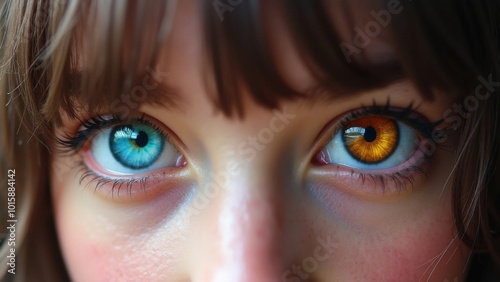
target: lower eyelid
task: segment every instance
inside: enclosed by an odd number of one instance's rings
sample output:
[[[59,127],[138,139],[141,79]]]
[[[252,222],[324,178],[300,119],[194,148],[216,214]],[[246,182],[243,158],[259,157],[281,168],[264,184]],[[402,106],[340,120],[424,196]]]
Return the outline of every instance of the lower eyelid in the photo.
[[[393,174],[373,174],[337,165],[323,166],[322,167],[311,171],[311,178],[318,183],[322,183],[322,186],[329,187],[329,189],[339,189],[351,194],[355,194],[364,197],[370,197],[393,196],[407,193],[412,191],[415,185],[424,180],[426,175],[426,163],[417,168],[409,168],[404,171],[397,172]]]
[[[136,201],[143,201],[154,197],[167,190],[180,185],[185,177],[186,171],[174,168],[168,168],[155,174],[151,174],[142,176],[112,177],[101,175],[93,169],[88,167],[84,160],[79,163],[79,181],[81,185],[87,189],[93,187],[93,193],[106,199]]]
[[[357,169],[336,164],[324,165],[312,165],[310,173],[312,178],[320,182],[326,183],[328,186],[345,190],[349,193],[353,193],[368,196],[385,196],[404,193],[411,190],[412,187],[419,183],[425,178],[430,155],[426,154],[421,145],[407,161],[397,166],[391,168],[378,170],[365,170]]]
[[[127,180],[131,180],[138,179],[165,174],[166,171],[171,172],[176,172],[185,167],[183,166],[171,166],[159,168],[154,170],[150,170],[142,172],[133,173],[119,173],[107,170],[101,167],[96,161],[90,150],[86,150],[81,152],[82,156],[83,165],[88,169],[92,171],[97,175],[101,175],[110,179]]]

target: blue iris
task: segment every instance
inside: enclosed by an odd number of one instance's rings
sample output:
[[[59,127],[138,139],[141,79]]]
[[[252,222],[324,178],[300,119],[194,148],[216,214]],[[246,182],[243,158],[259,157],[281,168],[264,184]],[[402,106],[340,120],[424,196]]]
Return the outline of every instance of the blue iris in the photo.
[[[146,168],[154,163],[160,156],[164,147],[165,139],[163,135],[155,129],[147,125],[135,124],[133,125],[130,124],[126,125],[121,125],[113,128],[110,135],[109,143],[112,154],[117,161],[127,168],[136,169],[141,169]]]

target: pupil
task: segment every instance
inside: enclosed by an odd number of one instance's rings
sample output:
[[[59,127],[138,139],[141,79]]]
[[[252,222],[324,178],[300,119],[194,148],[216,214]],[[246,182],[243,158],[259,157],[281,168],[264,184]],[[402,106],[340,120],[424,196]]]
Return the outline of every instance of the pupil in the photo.
[[[369,126],[365,128],[364,139],[368,142],[372,142],[376,139],[377,135],[376,130],[371,126]]]
[[[147,134],[140,130],[135,140],[136,145],[142,148],[146,146],[148,142],[148,138]]]

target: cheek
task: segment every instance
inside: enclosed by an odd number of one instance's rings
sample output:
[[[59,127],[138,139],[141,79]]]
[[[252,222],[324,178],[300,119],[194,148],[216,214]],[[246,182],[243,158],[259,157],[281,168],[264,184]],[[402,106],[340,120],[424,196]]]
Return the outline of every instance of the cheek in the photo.
[[[109,225],[105,225],[99,224],[99,219],[89,217],[85,212],[79,211],[77,207],[62,203],[56,207],[56,221],[59,239],[65,259],[66,264],[73,279],[79,281],[112,281],[117,278],[127,280],[134,280],[140,277],[141,273],[137,271],[137,267],[141,261],[148,261],[144,246],[141,241],[133,237],[124,237],[112,231]],[[148,269],[143,269],[146,273]]]
[[[180,235],[165,223],[158,220],[153,224],[145,220],[156,217],[150,212],[128,212],[115,205],[97,200],[93,194],[72,181],[64,183],[53,183],[52,187],[55,218],[58,236],[66,265],[73,281],[156,281],[174,277],[182,279],[178,274],[180,270],[175,259],[178,255]],[[156,210],[162,210],[155,206]]]
[[[377,233],[373,232],[373,235],[363,236],[352,245],[353,250],[348,252],[347,266],[351,276],[363,281],[443,281],[447,279],[450,281],[461,280],[461,276],[465,273],[466,262],[469,252],[454,236],[450,227],[454,223],[450,221],[422,222],[417,226],[410,227],[401,232]]]
[[[447,281],[461,281],[466,271],[470,250],[461,243],[455,232],[449,197],[446,193],[440,194],[442,189],[425,189],[388,201],[371,201],[363,200],[335,189],[315,188],[315,200],[320,201],[319,210],[316,214],[320,214],[323,225],[318,228],[325,237],[329,234],[336,234],[338,244],[320,277],[334,277],[340,281]]]
[[[327,183],[323,177],[311,178],[307,186],[314,200],[318,205],[323,221],[328,223],[321,231],[338,234],[338,246],[328,264],[327,270],[323,273],[324,277],[338,277],[340,281],[463,281],[467,268],[467,263],[471,253],[470,249],[461,243],[456,233],[451,204],[452,202],[451,188],[446,186],[447,178],[452,168],[450,163],[439,162],[453,157],[437,151],[435,157],[436,161],[425,177],[413,185],[412,190],[406,190],[399,194],[377,197],[371,195],[363,197],[357,192],[375,188],[370,186],[359,189],[355,187],[345,187],[337,182]]]

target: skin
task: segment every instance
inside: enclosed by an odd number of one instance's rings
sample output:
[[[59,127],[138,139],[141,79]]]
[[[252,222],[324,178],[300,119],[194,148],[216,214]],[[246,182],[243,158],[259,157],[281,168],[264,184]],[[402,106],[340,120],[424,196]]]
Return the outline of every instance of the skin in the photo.
[[[73,281],[447,281],[463,281],[470,251],[459,242],[453,228],[450,188],[445,185],[452,168],[454,154],[437,148],[424,174],[416,174],[412,183],[402,190],[390,189],[383,194],[381,187],[369,181],[365,183],[334,166],[314,166],[310,161],[334,133],[335,120],[349,111],[374,102],[383,106],[389,97],[392,106],[405,108],[411,100],[418,106],[419,113],[432,121],[440,119],[453,102],[448,95],[436,95],[434,102],[424,100],[409,81],[399,81],[385,88],[361,93],[328,101],[282,101],[280,110],[290,118],[284,120],[276,117],[276,112],[253,103],[248,93],[244,93],[246,119],[229,118],[214,109],[200,74],[203,66],[201,32],[196,9],[187,1],[180,1],[171,39],[159,58],[157,69],[168,73],[167,83],[182,91],[182,103],[180,108],[167,108],[145,104],[134,110],[145,114],[175,133],[174,144],[186,159],[187,165],[180,168],[165,168],[143,174],[160,176],[147,182],[145,190],[137,184],[130,193],[112,191],[109,184],[95,190],[95,182],[79,181],[82,172],[70,165],[62,166],[55,164],[72,162],[71,157],[56,154],[53,158],[52,190],[57,231],[66,264]],[[313,82],[290,42],[285,29],[277,21],[271,25],[278,37],[274,43],[277,61],[285,76],[299,89],[306,89]],[[56,133],[73,132],[81,125],[77,121],[66,119]],[[269,140],[257,137],[267,128],[273,132]],[[207,190],[206,186],[215,182],[219,178],[217,190]],[[254,148],[242,153],[241,147],[251,148],[251,142],[256,142]]]

